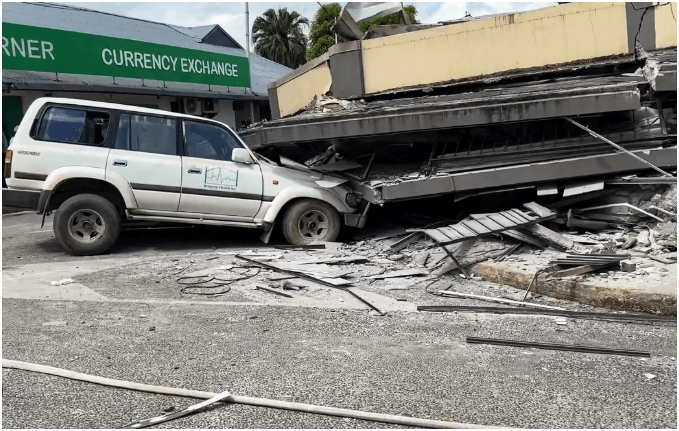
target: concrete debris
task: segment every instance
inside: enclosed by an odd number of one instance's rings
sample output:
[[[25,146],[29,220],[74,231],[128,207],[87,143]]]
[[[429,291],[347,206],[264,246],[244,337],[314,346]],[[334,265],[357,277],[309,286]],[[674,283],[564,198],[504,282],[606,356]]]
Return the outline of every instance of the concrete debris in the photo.
[[[57,280],[59,281],[54,281],[50,282],[50,285],[55,286],[67,285],[75,282],[74,281],[74,280],[70,278],[66,278],[68,279]]]
[[[410,265],[419,266],[425,266],[428,259],[429,259],[430,253],[425,251],[426,252],[421,252],[414,255],[413,256],[410,262]]]
[[[267,286],[260,284],[256,284],[254,285],[256,290],[260,290],[275,294],[281,296],[288,298],[294,298],[292,295],[274,290]]]
[[[632,272],[636,271],[636,265],[634,262],[628,261],[621,261],[620,263],[620,267],[622,271],[627,272]]]
[[[52,322],[45,322],[41,325],[44,326],[67,326],[67,322],[65,321],[54,321]]]

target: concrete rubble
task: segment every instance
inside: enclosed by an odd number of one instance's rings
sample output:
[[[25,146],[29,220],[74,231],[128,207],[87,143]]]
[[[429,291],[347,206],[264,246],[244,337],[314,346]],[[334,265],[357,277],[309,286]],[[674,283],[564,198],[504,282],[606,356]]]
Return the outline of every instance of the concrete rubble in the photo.
[[[443,247],[432,239],[420,233],[423,226],[385,226],[377,224],[354,232],[355,239],[340,243],[323,243],[308,247],[261,248],[242,253],[217,251],[203,255],[189,255],[169,261],[146,262],[129,268],[134,274],[134,290],[141,284],[152,294],[185,300],[228,301],[336,308],[364,308],[379,316],[394,311],[414,311],[418,305],[443,304],[477,305],[495,299],[516,305],[547,307],[564,307],[574,311],[594,307],[620,311],[676,316],[677,254],[676,217],[657,212],[662,221],[638,214],[616,214],[617,219],[606,228],[598,231],[566,226],[564,213],[601,202],[599,197],[556,209],[552,219],[533,225],[552,233],[548,236],[534,237],[535,229],[518,228],[525,241],[497,232]],[[656,186],[629,192],[630,202],[646,207],[676,192],[676,186]],[[432,217],[418,218],[415,214],[411,220],[431,226]],[[452,299],[438,293],[441,289],[458,296]],[[573,265],[553,263],[564,261],[567,257],[576,261]],[[89,285],[93,280],[77,278],[78,282]],[[580,260],[597,262],[590,268]],[[439,224],[455,225],[451,220],[442,220]],[[122,286],[131,281],[122,279],[115,282]],[[461,267],[449,258],[452,252]],[[606,219],[607,214],[593,216]],[[631,221],[620,221],[629,215]]]

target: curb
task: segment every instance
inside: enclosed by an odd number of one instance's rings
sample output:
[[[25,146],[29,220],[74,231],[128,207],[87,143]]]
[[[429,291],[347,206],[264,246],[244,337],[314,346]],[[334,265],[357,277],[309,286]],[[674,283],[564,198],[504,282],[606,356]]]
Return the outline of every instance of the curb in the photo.
[[[17,216],[35,213],[35,211],[31,210],[27,210],[29,211],[24,211],[7,213],[3,213],[2,216],[4,217],[13,216]]]
[[[569,300],[596,307],[605,308],[625,309],[630,311],[673,316],[677,316],[677,295],[655,293],[638,289],[627,289],[623,287],[613,287],[572,277],[546,280],[546,275],[541,274],[531,289],[531,293],[537,293],[559,299]],[[486,281],[509,286],[525,291],[536,273],[524,271],[497,263],[484,262],[474,266],[473,271]]]

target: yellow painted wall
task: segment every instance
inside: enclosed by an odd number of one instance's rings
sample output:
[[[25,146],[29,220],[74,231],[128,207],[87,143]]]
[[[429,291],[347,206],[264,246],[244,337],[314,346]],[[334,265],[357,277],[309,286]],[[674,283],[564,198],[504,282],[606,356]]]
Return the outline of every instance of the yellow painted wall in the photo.
[[[677,2],[673,2],[668,4],[661,3],[655,10],[656,49],[657,48],[677,47]]]
[[[627,53],[628,45],[625,3],[571,3],[555,7],[458,24],[387,37],[362,41],[363,51],[363,63],[366,93],[373,93],[403,87],[435,83],[490,74],[524,68],[528,68]]]
[[[276,88],[278,98],[280,114],[283,117],[294,113],[308,105],[316,95],[321,95],[328,91],[331,84],[331,77],[330,70],[327,60],[312,69],[284,83]]]

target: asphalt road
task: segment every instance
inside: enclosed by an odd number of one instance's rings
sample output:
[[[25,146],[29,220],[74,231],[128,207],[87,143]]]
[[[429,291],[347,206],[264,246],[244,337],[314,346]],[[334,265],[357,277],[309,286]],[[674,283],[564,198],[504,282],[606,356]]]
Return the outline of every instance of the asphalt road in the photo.
[[[126,302],[50,301],[3,298],[2,331],[3,358],[36,363],[106,377],[151,384],[282,400],[439,420],[506,427],[541,428],[677,428],[677,326],[640,324],[569,319],[565,327],[549,317],[478,314],[426,313],[396,311],[380,317],[363,310],[315,307],[152,302],[158,293],[140,283],[141,292]],[[128,391],[24,371],[3,369],[2,423],[4,428],[115,428],[158,415],[170,407],[178,409],[195,404],[197,400]],[[387,428],[399,426],[242,405],[222,404],[197,414],[156,427],[161,428]],[[127,233],[111,255],[138,257],[141,262],[167,253],[211,251],[217,248],[251,249],[258,246],[256,231],[230,229],[219,234],[229,238],[216,238],[214,230],[168,229]],[[4,216],[3,221],[3,266],[81,259],[63,254],[49,231],[40,233],[31,216]],[[651,352],[650,360],[636,357],[466,344],[467,336],[588,345]],[[119,280],[111,276],[110,295],[115,296]],[[97,272],[87,276],[94,285]]]

